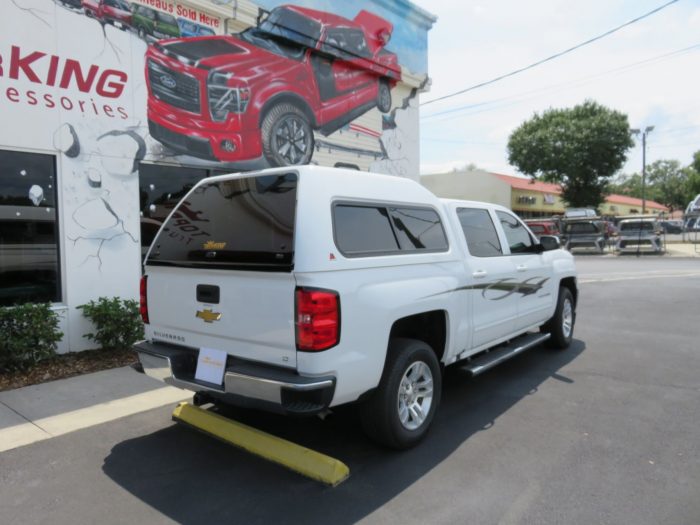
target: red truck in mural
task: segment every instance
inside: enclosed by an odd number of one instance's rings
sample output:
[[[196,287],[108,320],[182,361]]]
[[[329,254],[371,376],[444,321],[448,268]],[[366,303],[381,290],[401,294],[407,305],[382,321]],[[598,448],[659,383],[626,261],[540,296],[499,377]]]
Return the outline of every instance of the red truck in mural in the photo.
[[[401,78],[397,56],[384,48],[393,30],[392,24],[377,15],[361,10],[353,20],[325,12],[294,6],[282,6],[272,10],[258,25],[236,35],[176,39],[152,44],[146,54],[146,77],[148,89],[148,115],[150,135],[172,149],[197,157],[225,162],[255,159],[264,156],[271,166],[307,164],[311,160],[314,148],[314,129],[327,136],[376,106],[384,114],[392,109],[391,90]]]
[[[110,23],[119,28],[124,30],[131,25],[132,17],[131,7],[126,0],[82,0],[82,6],[86,15],[95,18],[104,23]]]

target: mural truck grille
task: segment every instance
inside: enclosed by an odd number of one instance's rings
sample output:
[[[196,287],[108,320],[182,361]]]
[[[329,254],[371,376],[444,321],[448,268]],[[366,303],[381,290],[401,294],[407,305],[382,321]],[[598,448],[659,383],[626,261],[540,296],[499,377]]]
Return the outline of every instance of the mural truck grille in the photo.
[[[148,60],[148,74],[153,94],[162,101],[173,106],[190,112],[197,113],[201,113],[200,98],[200,88],[198,80],[190,75],[178,72],[158,64],[151,60]]]

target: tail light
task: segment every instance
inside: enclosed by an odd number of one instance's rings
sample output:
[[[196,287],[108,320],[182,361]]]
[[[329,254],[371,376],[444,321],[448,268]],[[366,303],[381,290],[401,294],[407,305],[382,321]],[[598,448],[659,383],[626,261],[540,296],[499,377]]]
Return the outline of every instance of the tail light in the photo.
[[[319,351],[328,349],[338,344],[340,335],[340,303],[338,293],[333,291],[316,289],[297,288],[295,293],[296,307],[296,341],[297,349],[303,351]]]
[[[140,313],[142,320],[144,324],[149,324],[148,304],[147,299],[147,275],[141,276],[140,287]]]

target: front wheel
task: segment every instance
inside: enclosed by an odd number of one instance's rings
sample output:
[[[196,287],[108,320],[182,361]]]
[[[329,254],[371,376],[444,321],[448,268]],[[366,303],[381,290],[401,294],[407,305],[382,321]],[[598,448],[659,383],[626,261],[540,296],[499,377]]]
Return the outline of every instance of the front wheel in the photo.
[[[263,153],[271,166],[284,166],[308,164],[312,158],[314,143],[313,131],[307,116],[294,105],[287,103],[282,103],[272,107],[264,117],[261,127]]]
[[[560,287],[559,292],[556,309],[552,318],[546,324],[541,327],[541,332],[550,334],[550,338],[547,342],[549,346],[562,350],[568,348],[572,342],[575,319],[575,310],[573,296],[570,290],[566,287]]]
[[[381,113],[387,113],[391,110],[392,102],[391,92],[390,88],[388,84],[385,80],[380,80],[378,86],[377,107]]]
[[[372,397],[361,406],[361,414],[363,427],[368,436],[379,443],[395,449],[406,449],[416,445],[426,434],[437,410],[441,395],[441,372],[439,362],[433,350],[424,342],[411,339],[393,339],[388,350],[387,360],[379,387]]]

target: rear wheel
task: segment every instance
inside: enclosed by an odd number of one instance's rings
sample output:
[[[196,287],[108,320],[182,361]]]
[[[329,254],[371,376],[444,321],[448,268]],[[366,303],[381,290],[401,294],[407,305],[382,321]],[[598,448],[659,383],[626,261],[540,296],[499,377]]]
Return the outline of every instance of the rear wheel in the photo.
[[[312,158],[314,143],[313,131],[307,116],[294,105],[287,103],[282,103],[274,106],[268,111],[263,120],[261,127],[264,154],[271,166],[284,166],[308,164]]]
[[[441,395],[441,372],[438,360],[433,350],[424,342],[411,339],[393,339],[390,344],[386,364],[379,387],[372,397],[361,406],[362,425],[365,431],[372,439],[391,448],[404,449],[414,446],[425,436],[431,424],[439,404]]]
[[[573,296],[570,290],[566,287],[560,287],[559,292],[556,309],[554,315],[546,324],[541,327],[542,333],[549,333],[551,337],[547,342],[549,346],[558,349],[565,349],[569,347],[573,338],[573,333],[575,321],[575,313]]]

